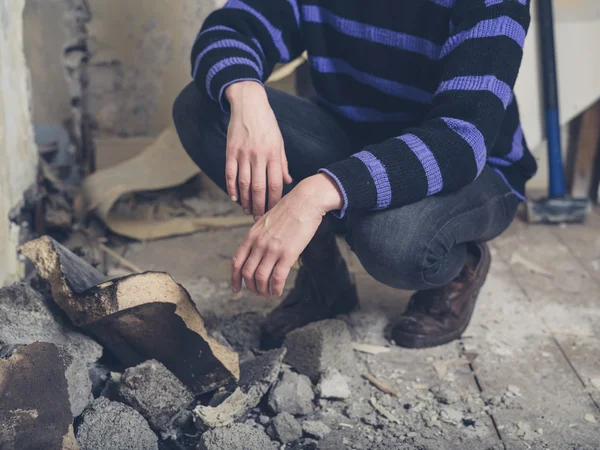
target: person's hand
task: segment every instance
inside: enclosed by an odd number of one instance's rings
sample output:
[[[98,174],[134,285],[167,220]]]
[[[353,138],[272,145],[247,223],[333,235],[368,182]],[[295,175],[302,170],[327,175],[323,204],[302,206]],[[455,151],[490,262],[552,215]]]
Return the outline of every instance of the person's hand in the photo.
[[[231,114],[227,138],[226,161],[226,181],[228,193],[233,201],[237,201],[239,188],[240,201],[245,213],[253,215],[256,220],[265,213],[265,206],[270,211],[282,197],[283,183],[288,184],[292,182],[284,149],[283,139],[277,121],[269,103],[264,87],[252,80],[231,84],[225,92],[231,107]],[[268,189],[268,205],[265,204]]]
[[[285,283],[292,267],[315,234],[325,214],[329,211],[342,208],[343,198],[337,186],[327,175],[319,174],[302,181],[271,210],[264,215],[252,228],[232,259],[231,285],[234,292],[240,292],[243,278],[246,285],[253,293],[269,298],[273,295],[278,297],[282,295]]]

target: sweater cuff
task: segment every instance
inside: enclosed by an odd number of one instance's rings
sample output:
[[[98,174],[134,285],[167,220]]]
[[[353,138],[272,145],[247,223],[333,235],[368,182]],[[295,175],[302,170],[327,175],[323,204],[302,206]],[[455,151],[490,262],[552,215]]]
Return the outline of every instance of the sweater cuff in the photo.
[[[336,218],[341,219],[345,216],[348,204],[348,198],[344,187],[340,181],[337,176],[327,169],[321,169],[317,172],[323,173],[331,178],[337,185],[339,189],[342,194],[343,200],[343,205],[341,209],[336,211],[331,211],[331,214],[335,216]]]
[[[262,83],[258,68],[254,62],[245,58],[234,57],[221,60],[210,69],[205,77],[199,77],[195,79],[200,88],[208,92],[210,98],[218,102],[224,112],[229,112],[230,106],[225,95],[225,89],[232,84],[243,81],[254,81],[262,85]]]

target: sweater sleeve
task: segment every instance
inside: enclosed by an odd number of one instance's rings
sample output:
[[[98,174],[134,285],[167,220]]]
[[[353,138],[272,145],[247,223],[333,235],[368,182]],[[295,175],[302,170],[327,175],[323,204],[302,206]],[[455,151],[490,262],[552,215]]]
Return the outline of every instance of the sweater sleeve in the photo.
[[[413,203],[434,194],[454,191],[469,184],[479,175],[486,163],[488,152],[497,138],[507,107],[513,100],[513,90],[522,59],[523,47],[530,20],[529,0],[457,0],[451,21],[451,35],[442,47],[440,55],[441,79],[430,110],[419,126],[404,130],[402,135],[365,148],[351,157],[321,169],[337,183],[344,197],[344,208],[337,214],[343,216],[346,210],[384,209]]]
[[[267,80],[277,62],[287,62],[301,54],[303,50],[300,35],[300,20],[297,0],[229,0],[223,8],[211,13],[204,23],[200,32],[193,46],[191,58],[192,76],[199,88],[207,92],[210,98],[220,103],[223,110],[228,110],[228,105],[223,93],[226,87],[236,82],[250,80],[261,83]]]

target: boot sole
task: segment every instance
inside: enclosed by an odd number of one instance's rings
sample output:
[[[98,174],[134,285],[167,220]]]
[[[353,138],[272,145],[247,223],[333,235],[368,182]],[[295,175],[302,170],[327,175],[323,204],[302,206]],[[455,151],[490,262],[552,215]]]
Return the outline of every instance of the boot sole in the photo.
[[[427,348],[434,347],[446,344],[460,338],[468,326],[475,308],[476,301],[479,295],[481,289],[487,278],[491,264],[491,256],[489,252],[489,248],[485,245],[480,245],[480,249],[482,253],[482,265],[480,269],[483,276],[477,280],[475,287],[469,298],[470,305],[464,320],[459,328],[443,335],[436,336],[408,333],[397,331],[393,332],[393,338],[397,346],[407,348]]]

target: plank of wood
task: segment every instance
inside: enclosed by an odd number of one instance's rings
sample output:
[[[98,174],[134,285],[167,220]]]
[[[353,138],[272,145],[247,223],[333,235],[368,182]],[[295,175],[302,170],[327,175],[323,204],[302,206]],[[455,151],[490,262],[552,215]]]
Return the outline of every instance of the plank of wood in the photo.
[[[577,143],[573,149],[573,156],[574,162],[570,164],[571,168],[569,172],[571,195],[577,198],[586,198],[591,195],[593,191],[597,191],[597,187],[591,184],[597,179],[596,174],[597,162],[600,139],[600,103],[599,101],[582,113],[579,123],[579,129]]]
[[[535,274],[531,275],[521,268],[509,265],[507,257],[513,249],[500,249],[504,245],[499,242],[493,246],[493,265],[487,281],[483,288],[471,325],[467,330],[466,350],[477,355],[472,364],[484,394],[490,401],[490,409],[506,449],[550,448],[594,448],[598,440],[599,429],[583,419],[585,414],[597,415],[598,411],[553,339],[542,331],[546,328],[543,320],[542,300],[549,309],[554,307],[555,301],[550,295],[534,301],[527,296],[520,286],[521,278],[540,277],[547,283],[548,279]]]

